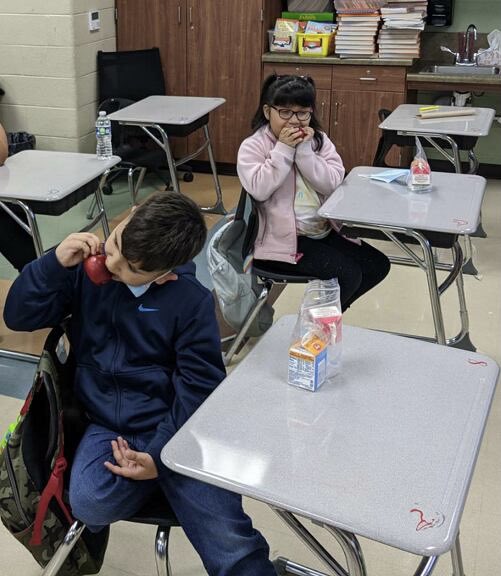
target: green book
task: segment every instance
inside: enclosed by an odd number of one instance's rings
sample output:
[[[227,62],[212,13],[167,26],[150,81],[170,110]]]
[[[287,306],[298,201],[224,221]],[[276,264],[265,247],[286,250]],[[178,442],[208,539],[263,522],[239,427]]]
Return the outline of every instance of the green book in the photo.
[[[334,12],[293,12],[285,11],[281,15],[282,18],[304,21],[333,22],[334,22]]]

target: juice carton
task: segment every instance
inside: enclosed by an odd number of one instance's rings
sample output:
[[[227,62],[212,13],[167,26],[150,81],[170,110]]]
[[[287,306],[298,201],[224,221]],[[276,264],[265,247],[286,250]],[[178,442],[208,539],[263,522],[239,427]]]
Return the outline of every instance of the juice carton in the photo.
[[[288,374],[288,383],[292,385],[312,391],[317,390],[324,382],[326,378],[327,368],[327,346],[325,341],[317,335],[313,333],[308,333],[300,340],[295,342],[289,349]]]

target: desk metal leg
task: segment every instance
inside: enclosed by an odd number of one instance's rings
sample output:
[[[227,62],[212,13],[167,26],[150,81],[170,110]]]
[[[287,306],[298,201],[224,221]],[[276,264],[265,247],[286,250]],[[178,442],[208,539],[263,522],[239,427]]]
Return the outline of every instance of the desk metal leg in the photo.
[[[437,343],[445,345],[446,341],[444,325],[439,292],[433,255],[430,243],[425,237],[418,232],[410,229],[406,232],[416,239],[419,243],[423,252],[423,255],[428,286],[430,295],[430,299]]]
[[[452,571],[452,576],[464,576],[462,557],[459,536],[459,532],[457,536],[451,551],[451,556],[453,572]]]
[[[203,150],[207,149],[214,180],[216,192],[216,202],[213,206],[205,207],[200,207],[200,211],[219,214],[226,214],[222,199],[222,195],[213,154],[207,125],[203,125],[205,140],[202,145],[194,152],[176,161],[173,156],[170,148],[168,136],[162,126],[156,124],[149,126],[141,126],[142,130],[163,149],[166,155],[167,162],[169,169],[172,185],[175,192],[180,193],[179,183],[177,178],[176,167],[198,156]],[[152,129],[157,130],[161,137],[159,138],[150,130]]]
[[[448,135],[437,133],[430,133],[402,131],[398,131],[398,135],[408,136],[412,136],[425,139],[431,145],[449,161],[453,164],[456,173],[462,173],[460,155],[458,146],[454,139]],[[463,271],[468,274],[476,275],[478,272],[472,261],[472,254],[471,239],[469,236],[465,236],[466,253],[467,257],[464,264]],[[475,173],[478,168],[478,161],[473,151],[468,152],[470,168],[469,173]],[[452,151],[452,155],[435,141],[437,140],[445,140],[450,146]],[[479,235],[483,234],[487,237],[480,224],[479,227]]]
[[[287,525],[311,551],[315,553],[324,564],[337,576],[367,576],[367,572],[364,557],[359,543],[355,535],[349,532],[320,523],[319,525],[331,534],[337,541],[344,553],[348,569],[346,571],[292,513],[272,507],[272,508]],[[285,575],[290,574],[298,576],[328,576],[323,573],[292,561],[286,558],[280,557],[273,561],[278,575]],[[431,576],[439,557],[435,556],[423,557],[414,573],[414,576]],[[458,537],[451,552],[453,560],[453,576],[464,576]]]
[[[218,176],[217,171],[216,165],[213,153],[207,124],[203,128],[207,144],[207,149],[213,177],[216,193],[217,200],[215,205],[213,209],[215,213],[226,214],[222,199],[222,193]]]

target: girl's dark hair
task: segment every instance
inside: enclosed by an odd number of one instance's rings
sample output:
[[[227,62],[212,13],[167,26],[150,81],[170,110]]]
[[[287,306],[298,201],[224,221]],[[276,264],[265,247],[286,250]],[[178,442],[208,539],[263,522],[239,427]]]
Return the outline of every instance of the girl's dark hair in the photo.
[[[268,123],[263,110],[263,105],[274,106],[290,106],[294,105],[304,107],[311,107],[312,113],[309,125],[313,128],[315,132],[314,139],[318,150],[322,147],[323,141],[323,136],[321,130],[321,125],[315,114],[316,106],[315,107],[316,91],[313,79],[310,77],[289,75],[283,76],[272,74],[265,79],[262,87],[259,106],[251,122],[252,133]]]
[[[193,259],[201,250],[205,243],[207,232],[205,221],[196,203],[182,194],[173,192],[165,192],[151,196],[134,211],[129,221],[123,230],[121,250],[123,256],[131,263],[139,263],[142,270],[150,272],[157,271],[167,271],[184,264]]]

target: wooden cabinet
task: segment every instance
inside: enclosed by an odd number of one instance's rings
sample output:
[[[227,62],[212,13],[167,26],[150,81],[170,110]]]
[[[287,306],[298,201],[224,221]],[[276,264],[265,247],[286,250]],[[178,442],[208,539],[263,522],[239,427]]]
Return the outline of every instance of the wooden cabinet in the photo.
[[[406,71],[404,67],[394,66],[376,66],[286,63],[265,63],[263,69],[263,78],[272,73],[310,76],[314,79],[317,90],[316,108],[318,116],[324,129],[336,145],[347,171],[357,165],[372,165],[380,135],[378,112],[382,107],[391,110],[406,100]],[[395,165],[400,165],[399,151],[395,149],[387,157],[388,162]]]
[[[330,132],[330,137],[335,143],[347,171],[356,166],[372,164],[380,136],[378,111],[382,108],[392,110],[400,104],[405,103],[405,68],[384,66],[367,67],[363,66],[338,66],[333,68]],[[399,151],[396,149],[387,156],[388,164],[400,165]]]
[[[141,49],[156,46],[160,48],[168,95],[206,96],[226,98],[226,103],[211,114],[209,127],[216,162],[235,164],[238,148],[241,142],[250,132],[250,122],[259,101],[261,77],[261,57],[267,43],[267,31],[281,11],[281,0],[247,0],[237,4],[231,0],[116,0],[117,14],[117,45],[119,50]],[[196,147],[200,137],[195,135],[187,139],[190,151]],[[175,149],[177,155],[186,153],[181,148],[186,142],[177,142]]]

